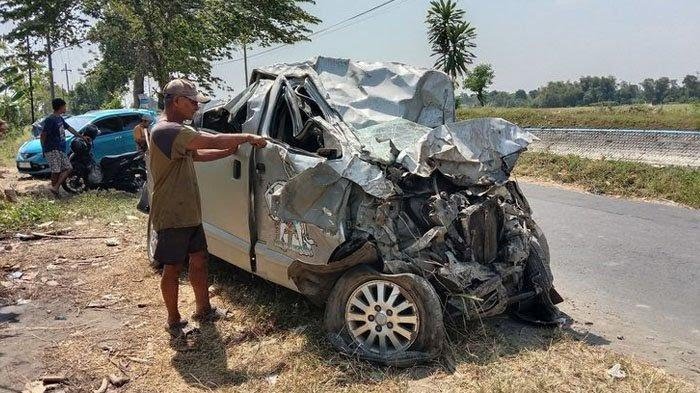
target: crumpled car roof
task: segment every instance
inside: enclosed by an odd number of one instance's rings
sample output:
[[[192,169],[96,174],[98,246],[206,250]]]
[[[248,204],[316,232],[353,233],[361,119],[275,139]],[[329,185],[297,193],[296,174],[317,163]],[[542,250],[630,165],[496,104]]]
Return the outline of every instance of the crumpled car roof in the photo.
[[[445,73],[435,70],[422,68],[395,62],[365,62],[319,56],[313,59],[298,63],[269,65],[257,71],[274,75],[309,76],[323,91],[329,104],[338,111],[346,123],[357,129],[401,118],[432,128],[442,124],[454,122],[455,116],[455,101],[452,81]]]

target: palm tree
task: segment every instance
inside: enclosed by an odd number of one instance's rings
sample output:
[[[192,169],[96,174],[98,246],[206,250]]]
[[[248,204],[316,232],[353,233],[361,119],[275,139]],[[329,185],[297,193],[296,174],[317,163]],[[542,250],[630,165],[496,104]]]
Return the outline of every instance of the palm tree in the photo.
[[[476,56],[470,50],[476,47],[474,40],[476,36],[475,28],[464,20],[465,11],[457,8],[457,3],[453,0],[432,0],[425,20],[428,27],[428,38],[432,52],[431,57],[438,56],[433,67],[447,73],[456,85],[458,77],[467,71],[467,66],[472,63]]]

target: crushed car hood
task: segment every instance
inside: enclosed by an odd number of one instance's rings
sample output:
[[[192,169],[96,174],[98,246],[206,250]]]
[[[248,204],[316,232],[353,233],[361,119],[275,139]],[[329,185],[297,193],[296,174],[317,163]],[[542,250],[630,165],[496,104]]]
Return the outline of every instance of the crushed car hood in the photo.
[[[360,151],[346,150],[341,158],[334,160],[319,160],[309,164],[273,196],[275,212],[283,220],[300,220],[334,232],[339,221],[328,219],[333,216],[343,216],[343,206],[337,204],[338,182],[343,180],[343,190],[347,179],[374,197],[385,199],[404,193],[402,189],[387,178],[387,168],[391,167],[405,173],[428,179],[437,171],[459,187],[502,185],[507,181],[519,155],[535,137],[530,133],[505,120],[496,118],[482,118],[444,125],[431,129],[400,119],[366,128],[357,132],[364,149]],[[310,180],[314,182],[314,193],[302,192],[308,188]]]
[[[324,94],[329,104],[337,110],[346,123],[357,129],[401,118],[432,128],[442,124],[454,122],[455,116],[455,101],[452,81],[445,73],[435,70],[422,68],[394,62],[365,62],[319,56],[304,62],[289,64],[277,64],[262,68],[256,71],[276,75],[298,76],[302,75],[311,77]]]

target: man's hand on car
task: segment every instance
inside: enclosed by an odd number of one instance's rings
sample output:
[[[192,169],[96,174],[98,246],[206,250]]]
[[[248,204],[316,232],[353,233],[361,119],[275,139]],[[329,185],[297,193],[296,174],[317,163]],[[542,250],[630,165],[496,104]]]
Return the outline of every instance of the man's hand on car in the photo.
[[[248,141],[248,143],[257,148],[261,148],[266,147],[267,143],[266,139],[260,136],[256,135],[250,134]]]

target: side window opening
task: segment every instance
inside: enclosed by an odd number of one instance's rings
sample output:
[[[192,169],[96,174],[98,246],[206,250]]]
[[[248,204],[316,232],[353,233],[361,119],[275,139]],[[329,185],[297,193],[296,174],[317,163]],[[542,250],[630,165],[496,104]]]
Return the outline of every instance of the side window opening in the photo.
[[[299,103],[299,107],[301,111],[304,122],[311,118],[318,116],[324,117],[325,121],[330,119],[325,119],[324,113],[314,99],[309,96],[303,84],[301,84],[295,88],[295,93],[298,98]]]
[[[140,122],[141,116],[139,115],[128,115],[123,117],[123,130],[133,130]]]
[[[281,141],[292,147],[304,150],[308,152],[315,153],[324,146],[322,133],[320,129],[310,127],[310,120],[312,117],[308,107],[301,101],[294,90],[289,91],[285,90],[285,94],[281,94],[275,106],[276,110],[272,122],[270,132],[270,136],[274,139]],[[294,110],[298,110],[299,119],[295,120]],[[284,89],[293,89],[288,84]]]
[[[205,112],[201,115],[201,123],[195,120],[195,124],[199,124],[204,129],[222,133],[241,133],[243,124],[247,119],[248,105],[248,101],[258,87],[257,82],[251,85],[232,100],[234,104],[231,106],[227,105],[212,109]]]
[[[105,135],[110,134],[115,132],[119,132],[123,130],[123,123],[121,117],[113,117],[99,120],[94,123],[100,131],[100,135]]]
[[[291,83],[285,85],[275,105],[276,111],[273,117],[269,135],[274,139],[281,141],[292,147],[318,154],[320,149],[324,149],[323,130],[313,118],[323,117],[323,113],[313,99],[307,95],[302,83],[294,87]]]
[[[231,127],[228,127],[228,123],[229,111],[222,107],[220,107],[208,111],[203,114],[201,126],[205,129],[215,131],[221,133],[228,133],[232,132]]]

